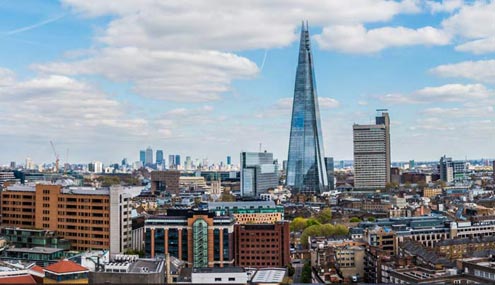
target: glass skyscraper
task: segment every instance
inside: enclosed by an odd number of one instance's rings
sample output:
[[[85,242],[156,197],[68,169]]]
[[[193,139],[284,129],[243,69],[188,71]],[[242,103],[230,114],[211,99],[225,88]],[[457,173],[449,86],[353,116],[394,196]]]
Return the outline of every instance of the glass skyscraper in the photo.
[[[313,63],[308,26],[303,23],[301,34],[298,64],[296,73],[294,93],[291,126],[288,155],[287,172],[286,185],[292,189],[295,193],[316,194],[320,193],[326,190],[328,184],[326,166],[324,162],[324,151],[322,139],[319,109]]]

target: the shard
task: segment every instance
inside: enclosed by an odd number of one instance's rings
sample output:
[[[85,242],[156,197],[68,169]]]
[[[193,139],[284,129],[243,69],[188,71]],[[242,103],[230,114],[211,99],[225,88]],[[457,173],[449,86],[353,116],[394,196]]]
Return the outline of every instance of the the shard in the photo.
[[[326,190],[328,183],[324,156],[318,99],[316,89],[316,85],[308,26],[303,23],[301,33],[298,64],[296,73],[289,145],[288,155],[286,185],[293,190],[293,193],[318,194]]]

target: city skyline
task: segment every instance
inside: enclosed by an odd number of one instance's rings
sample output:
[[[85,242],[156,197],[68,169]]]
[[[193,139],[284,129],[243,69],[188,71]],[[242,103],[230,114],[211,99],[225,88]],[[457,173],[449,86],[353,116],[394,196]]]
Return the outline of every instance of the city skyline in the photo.
[[[495,32],[490,22],[495,11],[495,3],[480,1],[465,3],[461,1],[382,1],[360,0],[357,6],[344,1],[330,1],[310,4],[300,1],[267,5],[262,3],[197,6],[191,4],[143,2],[138,9],[131,1],[115,5],[102,5],[100,1],[5,1],[0,3],[2,48],[0,52],[0,104],[3,108],[0,165],[11,161],[22,162],[29,156],[35,163],[54,161],[49,142],[53,140],[60,154],[70,149],[69,162],[102,161],[106,164],[119,161],[124,157],[137,162],[136,151],[148,145],[159,146],[168,152],[208,158],[212,161],[225,161],[225,155],[232,155],[235,164],[241,151],[257,151],[259,143],[281,161],[287,155],[293,76],[296,67],[293,58],[297,55],[299,24],[302,19],[309,20],[317,67],[325,156],[334,157],[335,161],[352,159],[352,123],[371,121],[373,110],[387,107],[394,120],[391,127],[392,161],[435,160],[445,154],[456,159],[494,157],[490,143],[495,140],[493,74],[493,39]],[[225,15],[208,23],[206,15]],[[360,10],[350,9],[349,5],[364,7]],[[173,15],[163,12],[171,9],[177,12]],[[201,11],[199,18],[194,11]]]

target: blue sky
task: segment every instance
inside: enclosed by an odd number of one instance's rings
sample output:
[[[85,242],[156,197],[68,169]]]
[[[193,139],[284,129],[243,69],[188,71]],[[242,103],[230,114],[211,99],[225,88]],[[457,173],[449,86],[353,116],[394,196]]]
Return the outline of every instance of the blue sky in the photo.
[[[164,150],[166,155],[175,153],[218,162],[230,154],[237,163],[240,151],[257,151],[260,145],[280,160],[286,159],[300,23],[305,18],[310,24],[326,156],[352,160],[352,123],[370,123],[377,108],[389,108],[392,124],[392,160],[434,160],[445,154],[458,159],[494,157],[495,125],[494,102],[495,62],[492,58],[495,51],[495,4],[490,1],[384,1],[380,0],[326,1],[226,1],[130,1],[66,0],[60,1],[0,0],[0,94],[1,118],[0,165],[14,160],[20,162],[29,156],[36,162],[50,162],[53,158],[49,142],[53,140],[62,155],[69,149],[69,162],[88,162],[97,159],[109,164],[126,157],[131,161],[138,160],[138,151],[149,145]]]

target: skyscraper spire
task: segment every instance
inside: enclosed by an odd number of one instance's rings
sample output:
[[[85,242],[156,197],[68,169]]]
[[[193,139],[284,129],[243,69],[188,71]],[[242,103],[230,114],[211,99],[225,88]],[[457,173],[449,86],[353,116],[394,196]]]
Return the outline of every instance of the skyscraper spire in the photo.
[[[290,138],[289,145],[286,184],[296,192],[300,192],[316,194],[325,191],[328,182],[325,164],[318,102],[313,64],[313,59],[311,51],[309,31],[308,25],[302,24],[300,44],[298,64],[296,73],[293,104]]]

